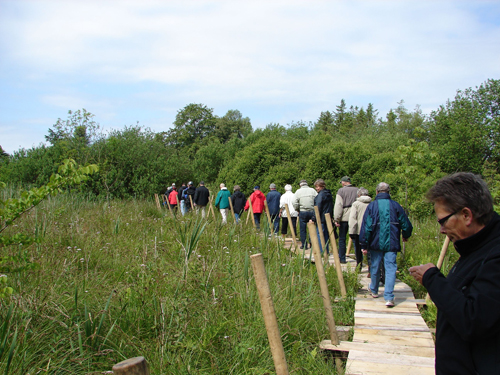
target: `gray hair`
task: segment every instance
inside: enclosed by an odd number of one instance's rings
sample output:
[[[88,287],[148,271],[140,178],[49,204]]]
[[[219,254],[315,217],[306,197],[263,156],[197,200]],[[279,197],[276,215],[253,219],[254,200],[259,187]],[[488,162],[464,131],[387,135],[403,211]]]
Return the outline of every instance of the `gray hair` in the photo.
[[[357,192],[357,194],[359,197],[362,196],[369,196],[369,193],[367,189],[363,187],[360,187]]]
[[[442,178],[427,192],[427,199],[431,202],[441,201],[446,205],[450,212],[457,212],[466,207],[470,209],[475,220],[480,224],[486,224],[491,220],[494,211],[493,206],[493,200],[490,192],[484,180],[478,175],[472,173],[460,172]]]
[[[376,188],[376,192],[379,193],[388,193],[390,192],[390,188],[389,184],[388,184],[384,182],[380,182],[377,186]]]
[[[220,188],[222,188],[226,186],[224,185],[226,184],[222,183],[220,184]]]
[[[305,186],[307,186],[308,185],[306,180],[304,179],[302,180],[301,180],[299,185],[300,187]]]
[[[292,186],[290,184],[286,184],[288,185],[285,185],[284,189],[286,190],[284,191],[292,191]]]

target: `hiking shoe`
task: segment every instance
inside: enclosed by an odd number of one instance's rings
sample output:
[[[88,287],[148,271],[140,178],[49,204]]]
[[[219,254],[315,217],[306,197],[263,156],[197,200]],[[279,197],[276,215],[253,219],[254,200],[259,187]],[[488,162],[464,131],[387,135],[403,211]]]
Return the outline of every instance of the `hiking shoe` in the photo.
[[[373,298],[378,298],[379,297],[378,293],[374,293],[374,292],[370,290],[370,293]]]
[[[387,306],[385,307],[391,308],[395,306],[394,301],[392,300],[388,300],[385,305]]]

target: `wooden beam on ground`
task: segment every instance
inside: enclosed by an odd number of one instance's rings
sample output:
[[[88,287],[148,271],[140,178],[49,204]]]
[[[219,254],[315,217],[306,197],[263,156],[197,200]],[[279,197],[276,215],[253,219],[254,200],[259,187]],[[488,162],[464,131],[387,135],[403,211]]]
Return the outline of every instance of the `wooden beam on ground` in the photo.
[[[279,375],[288,375],[288,369],[283,346],[273,303],[262,255],[261,253],[250,256],[255,280],[257,287],[262,310],[264,317],[265,324],[276,372]]]

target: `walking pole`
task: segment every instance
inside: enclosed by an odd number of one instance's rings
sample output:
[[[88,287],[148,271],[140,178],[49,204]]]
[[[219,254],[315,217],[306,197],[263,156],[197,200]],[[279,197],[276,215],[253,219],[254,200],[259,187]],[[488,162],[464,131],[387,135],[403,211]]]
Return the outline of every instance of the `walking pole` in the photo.
[[[279,375],[287,375],[289,374],[277,320],[271,294],[263,260],[262,254],[261,253],[250,256],[255,280],[257,287],[261,306],[264,318],[267,333],[276,372]]]
[[[159,200],[158,194],[154,194],[156,203],[158,209],[161,210],[161,206]]]
[[[295,229],[293,226],[293,225],[289,209],[288,204],[285,204],[285,207],[287,215],[288,222],[289,226],[291,229],[292,238],[294,246],[294,252],[297,252],[297,243],[295,233]]]
[[[125,360],[117,364],[112,367],[113,374],[118,375],[150,375],[147,363],[144,357],[140,356],[141,357],[136,357]]]
[[[271,217],[269,211],[267,200],[264,201],[266,213],[268,219],[270,230],[270,235],[274,234],[273,233],[273,224],[271,220]]]
[[[339,257],[338,249],[336,243],[334,234],[334,230],[330,214],[326,212],[325,217],[325,222],[326,220],[329,236],[331,246],[332,244],[332,249],[334,260],[335,267],[339,283],[341,290],[342,297],[346,297],[346,289]]]
[[[443,244],[437,264],[438,265],[436,265],[438,269],[442,269],[441,268],[443,264],[446,253],[449,246],[450,240],[450,239],[447,235]],[[429,294],[427,293],[426,297],[426,301],[429,300],[431,300]]]
[[[236,220],[234,211],[231,197],[229,197],[229,203],[231,212],[235,223],[236,223]]]
[[[323,230],[320,218],[319,210],[318,206],[314,206],[315,213],[317,226],[318,231],[323,251],[323,255],[325,259],[325,264],[328,268],[329,264],[329,258],[328,254],[326,250],[326,240],[324,237]]]

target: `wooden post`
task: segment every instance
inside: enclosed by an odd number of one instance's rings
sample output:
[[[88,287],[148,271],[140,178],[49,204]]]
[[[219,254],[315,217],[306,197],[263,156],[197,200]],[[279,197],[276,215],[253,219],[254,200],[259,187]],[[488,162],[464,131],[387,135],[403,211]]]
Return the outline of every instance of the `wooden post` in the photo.
[[[342,268],[340,262],[338,250],[334,234],[334,230],[330,214],[326,212],[325,216],[325,220],[327,224],[330,241],[330,243],[332,246],[332,250],[334,258],[335,267],[337,274],[338,279],[341,290],[342,297],[346,297],[346,289],[343,277]]]
[[[328,268],[329,264],[329,258],[328,254],[326,250],[326,240],[328,240],[324,238],[323,230],[320,218],[320,215],[318,206],[314,206],[316,220],[318,232],[319,234],[322,247],[323,251],[323,256],[325,260],[325,264]]]
[[[255,219],[253,214],[253,210],[252,203],[250,197],[249,198],[249,215],[251,215],[252,220],[254,228],[256,228],[256,224]],[[248,217],[247,220],[248,222]]]
[[[446,237],[442,247],[438,261],[436,266],[437,266],[438,269],[441,269],[442,266],[445,258],[448,247],[449,247],[450,239],[447,235]],[[430,297],[428,293],[427,294],[425,299],[426,301],[430,300]]]
[[[207,218],[208,220],[208,217],[210,214],[211,211],[214,218],[215,221],[216,217],[213,207],[213,196],[210,196],[209,201],[209,208]]]
[[[267,201],[266,199],[264,202],[266,214],[268,219],[270,230],[270,234],[272,237],[273,233],[273,223],[272,223],[270,214]]]
[[[231,212],[235,223],[236,223],[236,219],[235,214],[233,207],[231,196],[229,198],[229,203]]]
[[[166,200],[168,208],[170,213],[175,217],[175,214],[174,214],[170,204],[169,201],[168,197],[167,200]]]
[[[350,254],[350,252],[352,245],[352,239],[349,237],[348,243],[346,251],[346,256]]]
[[[146,360],[141,356],[139,357],[131,358],[114,365],[112,368],[113,374],[118,375],[150,375]]]
[[[262,254],[261,253],[250,256],[255,280],[257,287],[262,310],[266,328],[276,372],[279,375],[288,375],[288,370],[284,351],[274,307],[268,281],[264,265]]]
[[[289,227],[291,228],[291,232],[294,246],[294,251],[297,252],[297,243],[295,233],[295,228],[293,227],[293,223],[291,217],[288,205],[289,204],[285,204],[285,210],[286,210]]]
[[[330,334],[331,342],[334,345],[338,345],[339,341],[336,329],[335,321],[333,315],[329,293],[324,269],[323,265],[321,261],[321,256],[318,239],[316,233],[316,226],[310,222],[307,224],[309,233],[311,240],[312,248],[315,259],[315,263],[318,275],[324,307],[325,311]]]
[[[158,194],[155,193],[154,195],[155,197],[156,205],[159,210],[161,210],[161,206],[159,200]]]
[[[190,194],[189,196],[191,207],[191,212],[194,212],[194,206],[193,202],[192,197]]]

